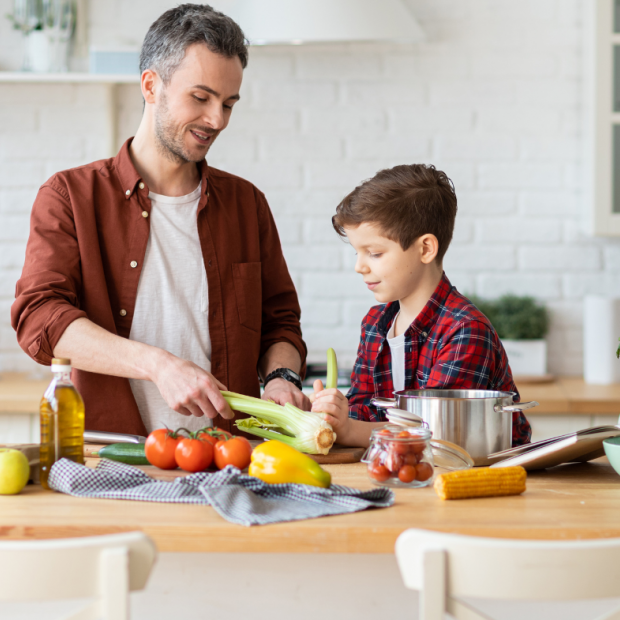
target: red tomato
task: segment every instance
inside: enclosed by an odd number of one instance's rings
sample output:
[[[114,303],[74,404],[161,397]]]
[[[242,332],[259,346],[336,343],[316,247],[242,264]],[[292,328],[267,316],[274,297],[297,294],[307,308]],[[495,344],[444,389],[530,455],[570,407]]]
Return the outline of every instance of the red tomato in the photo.
[[[209,467],[213,460],[213,446],[208,440],[199,439],[183,438],[178,443],[176,447],[175,454],[176,461],[179,467],[184,470],[190,472],[196,472],[203,471]]]
[[[380,482],[385,482],[390,476],[390,472],[385,466],[380,463],[379,459],[375,459],[375,460],[368,464],[368,473],[370,477]]]
[[[252,447],[248,440],[242,437],[234,437],[227,440],[221,440],[216,443],[214,456],[216,465],[218,469],[222,469],[228,465],[232,465],[242,470],[246,468],[250,464],[251,460]]]
[[[153,465],[162,469],[173,469],[177,467],[175,456],[175,452],[179,437],[170,430],[164,428],[154,430],[148,437],[145,444],[145,455],[148,461]]]
[[[409,465],[405,465],[401,467],[398,473],[398,478],[404,483],[410,483],[414,481],[416,477],[416,467]]]
[[[433,467],[429,463],[423,462],[416,465],[416,479],[420,481],[425,481],[429,479],[433,474]]]

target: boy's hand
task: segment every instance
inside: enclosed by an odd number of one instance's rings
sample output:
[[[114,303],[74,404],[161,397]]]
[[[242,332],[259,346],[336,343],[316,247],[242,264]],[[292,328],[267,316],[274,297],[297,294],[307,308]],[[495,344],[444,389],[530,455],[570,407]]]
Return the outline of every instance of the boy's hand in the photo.
[[[330,424],[337,435],[339,443],[345,439],[349,429],[350,423],[348,401],[344,394],[337,389],[324,389],[321,380],[316,380],[313,385],[314,393],[310,398],[312,405],[312,411],[318,413],[324,413],[323,419]]]

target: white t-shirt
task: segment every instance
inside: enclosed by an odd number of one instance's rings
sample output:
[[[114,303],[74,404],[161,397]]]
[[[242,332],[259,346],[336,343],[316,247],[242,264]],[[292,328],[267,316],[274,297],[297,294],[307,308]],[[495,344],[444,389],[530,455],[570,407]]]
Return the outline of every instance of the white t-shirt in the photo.
[[[191,361],[207,371],[211,368],[211,344],[208,323],[208,298],[207,277],[197,227],[197,212],[201,191],[200,185],[195,191],[183,197],[171,197],[149,193],[152,206],[150,216],[150,233],[138,287],[134,316],[129,339],[161,348],[185,360]],[[183,426],[192,431],[211,424],[210,418],[181,415],[169,408],[155,384],[149,381],[130,379],[130,385],[144,423],[148,432],[165,425],[173,429]]]
[[[392,377],[394,391],[401,391],[405,389],[405,332],[398,336],[394,336],[395,330],[395,326],[398,315],[398,313],[393,321],[387,336],[387,341],[391,351]]]

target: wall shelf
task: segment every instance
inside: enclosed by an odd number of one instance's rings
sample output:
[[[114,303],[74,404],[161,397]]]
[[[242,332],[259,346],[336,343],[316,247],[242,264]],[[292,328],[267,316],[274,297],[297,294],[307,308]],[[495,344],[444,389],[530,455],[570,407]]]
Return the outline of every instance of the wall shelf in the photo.
[[[116,131],[117,127],[117,86],[124,84],[140,84],[140,75],[126,74],[106,75],[81,72],[45,73],[0,71],[0,84],[78,84],[91,85],[96,84],[105,86],[107,115],[106,124],[106,132],[107,138],[102,157],[112,157],[117,154],[118,148]]]
[[[71,83],[94,84],[137,84],[140,80],[140,75],[136,74],[125,74],[111,75],[80,72],[50,73],[16,72],[0,71],[0,83]]]

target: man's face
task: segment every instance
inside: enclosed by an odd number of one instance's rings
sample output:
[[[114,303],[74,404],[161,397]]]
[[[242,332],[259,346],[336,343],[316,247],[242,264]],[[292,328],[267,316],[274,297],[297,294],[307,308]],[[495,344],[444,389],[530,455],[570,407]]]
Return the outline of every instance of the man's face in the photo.
[[[385,237],[380,227],[374,224],[363,223],[354,228],[345,227],[345,232],[349,241],[357,253],[355,271],[362,275],[367,286],[373,293],[378,302],[383,303],[406,299],[410,295],[419,287],[425,266],[421,259],[420,238],[409,249],[403,250],[399,243]]]
[[[228,124],[233,106],[238,99],[243,73],[241,62],[238,57],[228,58],[212,52],[204,44],[195,44],[187,48],[184,59],[172,76],[169,83],[165,86],[160,80],[154,107],[155,134],[160,147],[167,157],[177,162],[198,162],[204,159],[213,142],[219,134]]]

